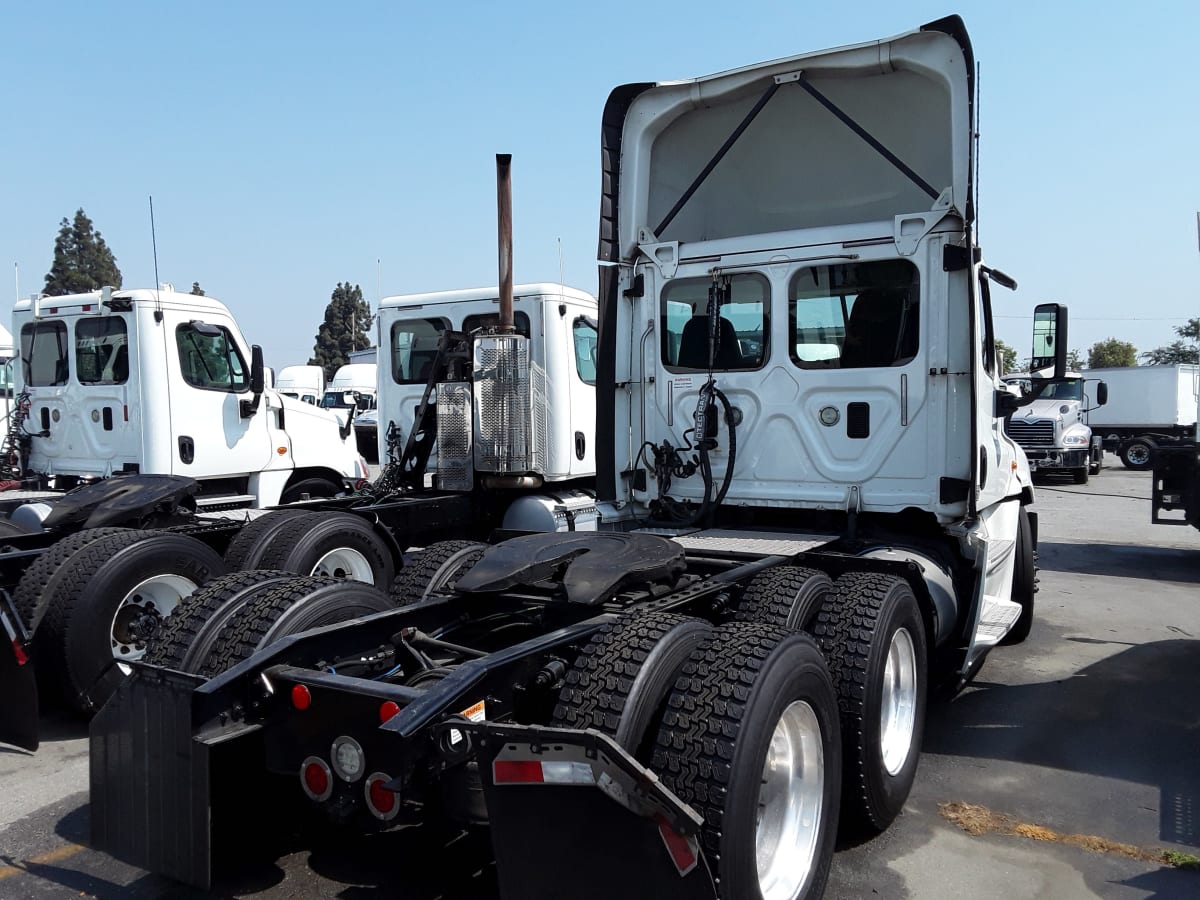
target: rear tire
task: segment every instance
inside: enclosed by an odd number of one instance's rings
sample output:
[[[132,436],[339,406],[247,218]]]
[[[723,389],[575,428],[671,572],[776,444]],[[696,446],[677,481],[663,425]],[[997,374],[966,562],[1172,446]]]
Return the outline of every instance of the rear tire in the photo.
[[[195,674],[207,659],[217,634],[235,611],[264,591],[296,577],[292,572],[257,570],[231,573],[214,580],[185,599],[168,618],[148,646],[142,661],[149,664]]]
[[[436,591],[453,588],[459,578],[469,570],[482,556],[488,545],[480,542],[454,540],[434,543],[419,553],[411,564],[402,569],[393,584],[392,595],[397,605],[402,606],[420,602]]]
[[[841,768],[837,702],[830,674],[813,638],[778,627],[751,623],[733,623],[720,627],[692,653],[671,693],[653,752],[653,767],[665,785],[704,816],[700,840],[723,897],[751,900],[821,897],[828,877],[837,829]]]
[[[273,510],[250,521],[235,535],[225,552],[224,557],[227,568],[231,571],[260,569],[259,559],[270,543],[276,532],[295,517],[313,515],[306,510],[294,509],[292,510]]]
[[[13,597],[17,611],[31,632],[35,630],[44,610],[43,600],[48,603],[57,572],[68,559],[81,549],[98,540],[118,534],[131,533],[132,529],[111,527],[87,529],[63,538],[45,550],[29,567],[21,577]],[[138,532],[147,537],[153,532]]]
[[[566,674],[553,715],[553,722],[563,727],[582,729],[592,728],[615,738],[620,745],[644,763],[649,761],[649,751],[666,699],[687,659],[700,643],[711,635],[713,628],[708,622],[670,613],[629,613],[594,634]]]
[[[827,660],[838,692],[844,753],[842,808],[845,834],[861,834],[884,831],[900,812],[915,780],[922,738],[927,694],[927,638],[919,606],[909,583],[894,576],[857,572],[838,577],[831,598],[819,614],[813,629]]]
[[[758,622],[799,631],[807,630],[832,588],[833,582],[828,575],[815,569],[792,566],[777,566],[759,574],[750,582],[735,609],[734,621]]]
[[[390,548],[365,519],[351,513],[315,513],[301,517],[292,517],[261,542],[264,546],[255,558],[256,568],[283,570],[306,576],[325,576],[371,584],[386,591],[392,584],[395,576],[395,566]]]
[[[199,673],[210,678],[226,671],[255,653],[284,637],[314,628],[343,622],[363,616],[391,610],[395,607],[388,596],[376,588],[362,583],[323,577],[296,577],[259,595],[236,611],[222,629]]]
[[[158,626],[196,588],[225,573],[223,561],[209,546],[183,534],[132,532],[99,540],[73,555],[59,570],[47,613],[45,641],[53,650],[49,660],[60,672],[66,701],[82,712],[94,712],[115,692],[125,674],[119,662],[141,660],[157,619]]]
[[[1089,479],[1090,465],[1086,465],[1083,467],[1072,471],[1073,482],[1078,485],[1084,485],[1088,483]]]

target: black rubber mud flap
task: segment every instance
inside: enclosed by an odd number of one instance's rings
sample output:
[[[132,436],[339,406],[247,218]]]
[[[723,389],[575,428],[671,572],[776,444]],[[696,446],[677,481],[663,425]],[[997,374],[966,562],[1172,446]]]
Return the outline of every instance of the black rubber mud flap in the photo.
[[[221,757],[229,755],[245,742],[233,740],[246,730],[234,729],[199,737],[193,725],[196,686],[204,679],[178,672],[133,664],[134,670],[90,723],[90,816],[92,845],[119,860],[206,890],[211,886],[214,834],[220,828],[209,788],[221,779]]]
[[[0,597],[0,743],[6,743],[31,751],[37,750],[39,742],[38,695],[34,667],[28,655],[22,626],[6,597]]]
[[[598,732],[460,721],[440,726],[442,740],[456,740],[455,732],[465,732],[475,749],[482,778],[501,893],[503,900],[601,900],[669,897],[673,900],[716,900],[716,889],[697,837],[701,818],[610,738]]]

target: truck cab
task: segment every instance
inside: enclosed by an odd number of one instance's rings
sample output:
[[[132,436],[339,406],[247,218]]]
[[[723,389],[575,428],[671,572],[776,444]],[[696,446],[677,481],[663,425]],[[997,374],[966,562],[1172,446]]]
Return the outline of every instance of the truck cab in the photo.
[[[280,370],[274,386],[282,395],[303,401],[311,405],[317,405],[324,393],[325,377],[322,367],[311,365],[287,366]]]
[[[1088,424],[1088,411],[1104,404],[1107,398],[1106,383],[1084,378],[1079,372],[1068,372],[1063,380],[1050,382],[1034,382],[1026,375],[1005,376],[1005,383],[1020,388],[1025,404],[1005,422],[1005,432],[1023,448],[1032,472],[1071,474],[1077,484],[1087,484],[1090,475],[1098,474],[1103,464],[1103,444],[1101,435],[1093,433]],[[1094,400],[1089,394],[1089,381]]]
[[[554,283],[529,283],[513,287],[515,330],[529,340],[529,399],[523,403],[534,437],[534,470],[528,473],[550,483],[591,477],[595,472],[595,351],[597,340],[596,299],[586,292]],[[394,445],[402,448],[413,427],[437,355],[441,333],[448,331],[477,335],[497,324],[499,292],[497,287],[387,297],[379,303],[378,318],[381,377],[379,383],[379,459],[388,459],[388,432]],[[453,482],[469,489],[475,481],[462,469],[452,477],[441,459],[443,486]],[[471,438],[488,439],[488,411],[480,407]],[[436,447],[430,458],[431,471],[439,466]],[[438,403],[446,402],[448,389],[437,396]],[[440,420],[440,427],[449,427],[449,417]]]
[[[203,507],[269,506],[289,498],[288,489],[297,483],[321,481],[331,495],[368,474],[351,441],[341,436],[335,416],[266,387],[260,349],[248,346],[228,308],[213,298],[164,290],[105,291],[57,297],[36,297],[17,303],[12,321],[21,346],[17,388],[29,396],[28,412],[22,427],[28,439],[26,470],[59,488],[123,473],[184,475],[201,481],[197,504]]]

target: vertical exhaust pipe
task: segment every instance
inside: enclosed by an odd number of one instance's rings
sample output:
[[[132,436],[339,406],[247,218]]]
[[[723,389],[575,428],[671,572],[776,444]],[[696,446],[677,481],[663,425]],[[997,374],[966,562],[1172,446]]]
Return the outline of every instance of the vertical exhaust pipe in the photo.
[[[512,225],[511,154],[496,154],[498,231],[499,299],[499,332],[504,333],[514,333],[512,256]]]

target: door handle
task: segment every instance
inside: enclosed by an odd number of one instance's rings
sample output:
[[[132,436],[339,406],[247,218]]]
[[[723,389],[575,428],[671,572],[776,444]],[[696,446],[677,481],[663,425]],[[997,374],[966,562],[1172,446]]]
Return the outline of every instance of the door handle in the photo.
[[[194,440],[189,436],[180,436],[178,439],[179,453],[181,461],[185,464],[191,464],[194,459]]]

